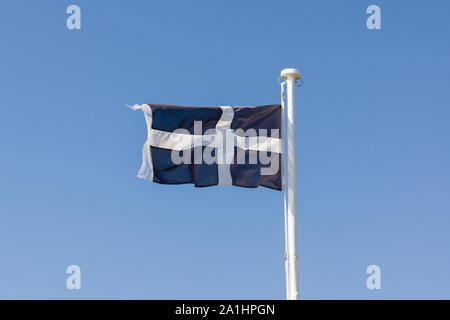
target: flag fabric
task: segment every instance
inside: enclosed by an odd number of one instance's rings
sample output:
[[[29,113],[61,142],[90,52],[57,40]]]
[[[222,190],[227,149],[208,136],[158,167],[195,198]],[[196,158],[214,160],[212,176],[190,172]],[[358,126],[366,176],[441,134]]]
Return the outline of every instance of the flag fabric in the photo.
[[[217,185],[231,185],[243,187],[255,187],[262,186],[277,190],[282,190],[281,170],[283,145],[281,134],[281,105],[247,106],[191,107],[155,104],[145,104],[132,107],[143,111],[146,119],[148,134],[147,140],[144,145],[142,154],[143,162],[137,176],[162,184],[193,184],[197,187],[203,187]]]

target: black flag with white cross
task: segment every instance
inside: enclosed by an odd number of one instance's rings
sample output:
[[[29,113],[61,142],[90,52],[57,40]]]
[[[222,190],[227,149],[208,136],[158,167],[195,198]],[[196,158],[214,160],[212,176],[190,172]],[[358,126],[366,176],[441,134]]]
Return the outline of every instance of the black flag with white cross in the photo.
[[[145,178],[161,184],[182,184],[191,183],[198,187],[203,187],[217,185],[231,185],[245,187],[255,187],[262,186],[278,190],[282,189],[281,169],[283,144],[281,133],[281,105],[246,106],[191,107],[155,104],[134,105],[133,109],[141,109],[144,113],[148,129],[148,137],[143,148],[143,161],[142,166],[138,173],[138,177]]]

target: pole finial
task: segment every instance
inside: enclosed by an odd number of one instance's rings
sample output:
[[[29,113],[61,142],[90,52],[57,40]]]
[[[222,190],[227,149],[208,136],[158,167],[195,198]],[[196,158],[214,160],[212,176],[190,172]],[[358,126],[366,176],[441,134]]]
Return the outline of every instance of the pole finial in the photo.
[[[294,80],[298,80],[301,78],[301,74],[298,69],[292,68],[286,68],[281,71],[281,78],[285,80],[286,80],[289,78],[294,78]]]

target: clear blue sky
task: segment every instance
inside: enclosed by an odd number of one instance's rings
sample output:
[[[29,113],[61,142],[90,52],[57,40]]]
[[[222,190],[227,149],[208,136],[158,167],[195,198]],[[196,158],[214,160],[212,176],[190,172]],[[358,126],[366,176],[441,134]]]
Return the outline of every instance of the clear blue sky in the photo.
[[[124,299],[237,298],[284,299],[284,231],[281,193],[263,188],[164,186],[136,178],[146,134],[144,115],[125,108],[126,104],[154,102],[183,105],[257,105],[279,103],[278,74],[285,67],[298,67],[304,75],[304,86],[297,89],[297,134],[299,202],[300,295],[306,299],[450,298],[450,61],[450,2],[446,0],[422,1],[283,1],[152,1],[34,1],[2,0],[0,6],[0,298]],[[78,264],[82,271],[82,291],[68,291],[65,286],[67,265]],[[381,291],[366,289],[366,267],[374,263],[382,267]],[[366,29],[366,7],[372,3],[381,6],[382,30]],[[82,30],[66,29],[66,8],[75,3],[82,9]]]

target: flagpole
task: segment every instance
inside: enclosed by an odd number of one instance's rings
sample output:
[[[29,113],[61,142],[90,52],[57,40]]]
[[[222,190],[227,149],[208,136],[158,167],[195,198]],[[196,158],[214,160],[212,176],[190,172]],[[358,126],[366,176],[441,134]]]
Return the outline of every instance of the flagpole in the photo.
[[[281,70],[281,78],[286,80],[287,86],[287,170],[288,168],[286,177],[288,182],[287,191],[288,204],[287,213],[287,226],[288,246],[287,250],[288,272],[286,276],[288,284],[288,300],[297,300],[299,296],[298,267],[297,246],[297,227],[296,223],[297,211],[297,194],[296,171],[296,157],[295,134],[295,120],[294,97],[294,89],[296,80],[300,80],[300,73],[297,69],[291,68]]]

